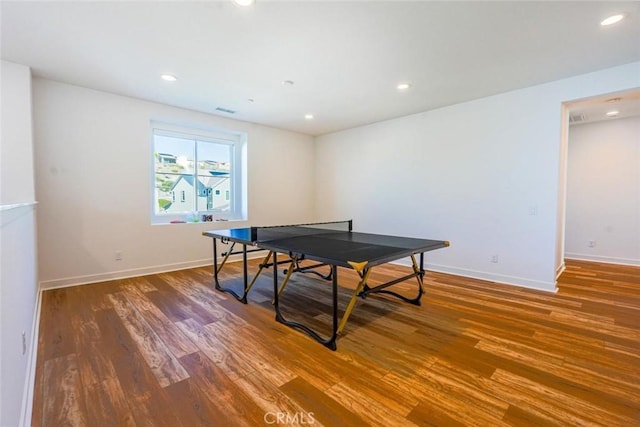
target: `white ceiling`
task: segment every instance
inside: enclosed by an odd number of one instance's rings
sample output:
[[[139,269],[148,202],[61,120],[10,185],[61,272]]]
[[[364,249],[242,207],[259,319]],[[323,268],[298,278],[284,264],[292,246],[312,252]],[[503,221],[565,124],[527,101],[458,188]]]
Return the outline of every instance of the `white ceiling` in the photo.
[[[640,60],[640,2],[554,2],[316,1],[278,1],[258,0],[254,7],[242,8],[227,0],[191,2],[120,1],[104,2],[1,2],[2,59],[31,66],[35,75],[64,82],[215,114],[217,106],[238,111],[234,115],[220,115],[309,134],[317,135],[419,112],[575,75]],[[625,12],[628,19],[608,28],[600,27],[599,21],[616,12]],[[168,72],[179,77],[176,83],[164,83],[158,75]],[[396,84],[407,81],[413,85],[405,94],[396,91]],[[296,82],[291,87],[281,84],[284,79]],[[314,120],[304,120],[305,113],[314,113]]]

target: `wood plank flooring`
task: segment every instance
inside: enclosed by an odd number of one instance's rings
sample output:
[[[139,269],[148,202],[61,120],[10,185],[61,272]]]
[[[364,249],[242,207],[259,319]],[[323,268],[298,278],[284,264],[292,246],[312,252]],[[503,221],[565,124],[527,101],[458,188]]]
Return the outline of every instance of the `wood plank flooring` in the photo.
[[[278,425],[352,426],[542,426],[547,425],[640,426],[640,268],[570,261],[555,294],[428,272],[422,306],[413,306],[389,297],[373,296],[359,301],[334,353],[305,335],[275,322],[271,305],[272,283],[270,272],[259,278],[246,306],[212,288],[210,267],[47,291],[43,293],[32,426],[245,426]],[[282,298],[284,315],[328,331],[330,300],[329,283],[308,276],[295,275]],[[353,272],[340,269],[342,311],[358,278]],[[381,282],[408,271],[405,267],[387,265],[372,271],[372,282]],[[231,263],[221,273],[222,281],[239,285],[240,264]],[[415,284],[402,284],[408,294],[415,291]]]

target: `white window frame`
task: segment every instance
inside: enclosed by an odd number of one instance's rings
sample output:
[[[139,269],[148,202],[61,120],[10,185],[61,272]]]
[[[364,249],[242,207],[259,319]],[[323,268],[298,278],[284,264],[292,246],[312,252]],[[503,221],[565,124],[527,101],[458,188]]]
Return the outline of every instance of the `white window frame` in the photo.
[[[151,152],[150,156],[151,164],[150,180],[151,186],[151,224],[166,224],[175,221],[184,221],[191,222],[195,219],[200,223],[204,214],[213,216],[214,220],[234,221],[247,219],[246,150],[247,137],[245,133],[192,124],[173,123],[169,121],[163,121],[151,120]],[[231,198],[229,211],[209,210],[194,211],[190,214],[180,213],[156,213],[155,152],[155,135],[170,136],[194,140],[194,145],[198,141],[229,145],[231,149]],[[197,180],[197,161],[194,167],[194,175]],[[197,187],[194,191],[195,200],[197,200]]]

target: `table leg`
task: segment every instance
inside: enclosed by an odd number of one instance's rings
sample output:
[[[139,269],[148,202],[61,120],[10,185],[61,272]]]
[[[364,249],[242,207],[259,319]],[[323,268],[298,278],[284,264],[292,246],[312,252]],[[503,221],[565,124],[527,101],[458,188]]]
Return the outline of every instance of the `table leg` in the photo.
[[[247,262],[248,264],[247,255],[247,245],[243,243],[243,294],[241,298],[239,300],[245,304],[247,304],[248,282],[248,267]]]
[[[246,297],[248,292],[247,287],[248,276],[247,265],[247,251],[246,244],[243,244],[243,252],[242,250],[243,258],[243,289],[242,296],[232,290],[221,286],[219,280],[219,273],[232,253],[236,254],[233,250],[235,243],[234,241],[228,251],[225,253],[223,258],[219,265],[217,261],[217,239],[213,238],[213,258],[214,280],[215,289],[219,291],[231,294],[234,298],[247,305],[247,299]]]
[[[331,268],[332,283],[333,315],[332,337],[331,337],[327,346],[333,350],[337,350],[336,341],[338,333],[338,269],[336,265],[332,265]]]
[[[213,263],[214,283],[214,287],[219,290],[221,290],[220,284],[219,283],[218,276],[217,245],[217,239],[213,237]]]
[[[290,327],[302,330],[314,339],[328,348],[335,351],[337,347],[336,343],[338,324],[338,301],[337,270],[337,266],[332,266],[332,288],[333,310],[332,314],[333,318],[332,335],[328,338],[323,338],[315,331],[309,327],[303,324],[285,319],[280,310],[279,302],[280,296],[280,290],[278,285],[277,270],[278,261],[277,261],[277,252],[273,252],[273,264],[274,268],[273,275],[273,287],[274,297],[273,302],[275,313],[275,320]],[[288,276],[293,272],[289,271]],[[286,281],[282,283],[286,286]]]

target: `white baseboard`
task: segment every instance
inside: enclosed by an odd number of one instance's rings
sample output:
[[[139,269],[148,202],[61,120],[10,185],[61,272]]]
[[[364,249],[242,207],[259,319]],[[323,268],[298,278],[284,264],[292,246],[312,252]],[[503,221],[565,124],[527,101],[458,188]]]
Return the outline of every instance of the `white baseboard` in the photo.
[[[132,269],[105,273],[44,281],[40,282],[40,290],[45,290],[108,281],[181,270],[212,265],[212,261],[208,259],[200,260]],[[557,292],[556,282],[548,282],[469,269],[435,264],[430,264],[425,267],[433,271],[505,284],[550,292]],[[406,258],[392,263],[405,266],[412,266]],[[227,262],[241,261],[241,255],[232,255]],[[249,253],[248,259],[260,258],[263,256]],[[557,271],[558,276],[564,269],[564,262]],[[567,253],[566,258],[579,259],[571,256]],[[602,260],[598,262],[607,262]]]
[[[565,253],[565,258],[570,259],[582,261],[590,261],[595,262],[615,264],[635,266],[640,266],[640,259],[633,259],[614,257],[593,255],[589,254],[570,253]]]
[[[517,286],[532,289],[540,290],[553,293],[557,292],[557,287],[555,282],[548,282],[528,279],[520,277],[499,274],[463,268],[434,264],[430,263],[425,265],[425,269],[441,273],[449,274],[494,282],[513,286]],[[411,266],[411,264],[405,260],[394,262],[395,264]]]
[[[181,270],[212,265],[212,259],[204,259],[192,261],[168,264],[146,267],[89,275],[50,280],[40,282],[40,288],[43,290],[53,289],[101,282],[161,273]],[[241,255],[233,255],[229,257],[228,262],[238,261],[242,259]],[[254,253],[248,253],[247,259],[260,258],[261,256]]]
[[[109,272],[90,275],[80,276],[50,280],[40,282],[40,286],[43,290],[67,287],[101,282],[160,273],[204,266],[211,264],[211,259],[206,260],[201,260],[162,265]]]
[[[42,299],[42,290],[40,287],[37,292],[36,301],[34,312],[33,320],[27,365],[27,369],[23,393],[22,406],[19,424],[20,427],[27,427],[32,425],[32,417],[36,367],[37,363],[37,359],[39,335],[39,328]]]
[[[565,260],[563,260],[556,270],[556,282],[560,276],[566,269],[566,265],[564,261]]]

